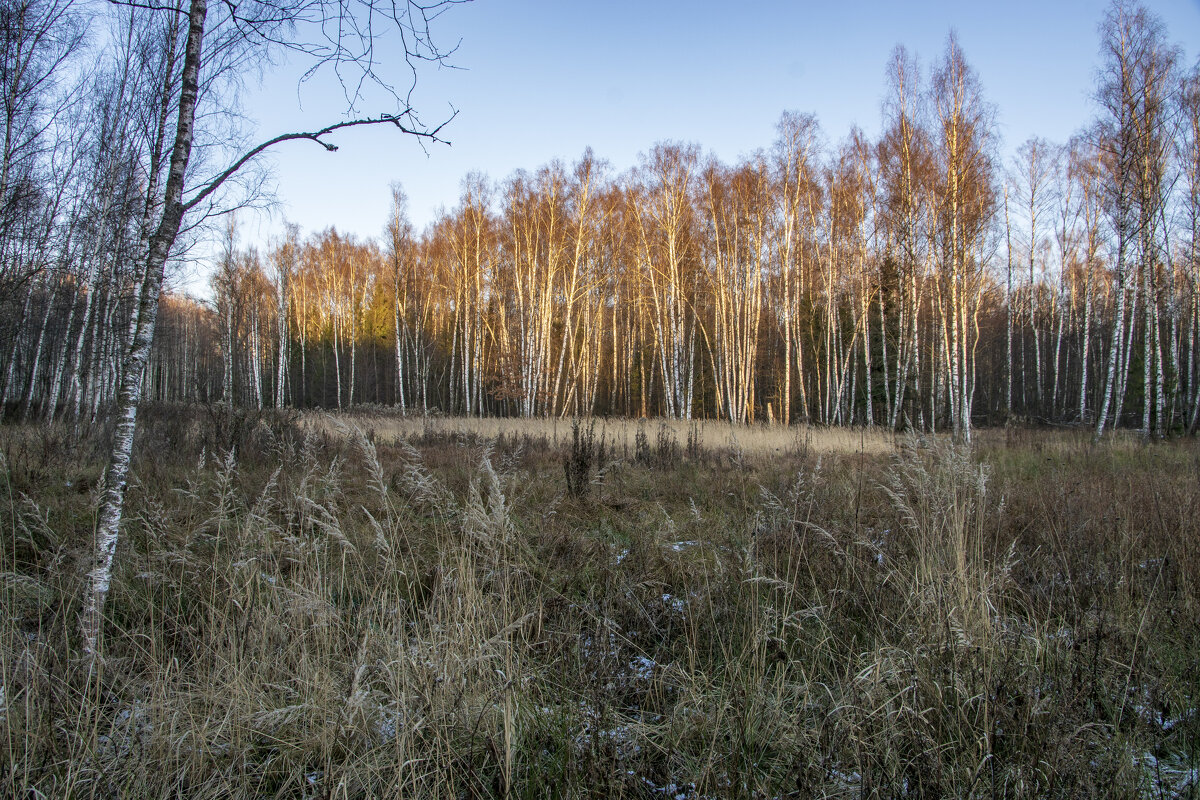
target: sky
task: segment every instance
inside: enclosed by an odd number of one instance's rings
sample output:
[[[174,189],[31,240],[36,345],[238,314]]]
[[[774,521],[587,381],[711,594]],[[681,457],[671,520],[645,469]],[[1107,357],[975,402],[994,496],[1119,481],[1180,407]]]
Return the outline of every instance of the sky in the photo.
[[[1099,24],[1108,3],[1097,0],[916,1],[746,0],[737,3],[702,0],[477,0],[450,8],[433,26],[442,47],[457,47],[447,68],[422,71],[413,100],[425,123],[433,125],[458,112],[442,134],[452,145],[422,145],[387,125],[357,128],[335,135],[336,154],[306,141],[284,143],[271,155],[277,203],[271,212],[242,215],[243,241],[257,244],[280,231],[284,218],[308,233],[330,227],[364,238],[380,236],[390,210],[390,183],[399,181],[409,197],[409,216],[418,230],[458,203],[463,177],[475,170],[499,182],[518,169],[534,170],[556,158],[572,164],[588,146],[619,175],[656,143],[671,140],[693,142],[727,163],[772,144],[778,119],[787,110],[816,113],[828,142],[837,143],[856,125],[872,137],[879,132],[888,60],[898,43],[917,55],[924,73],[942,57],[951,28],[981,82],[985,98],[996,105],[1004,155],[1033,135],[1062,142],[1094,116],[1091,98],[1099,61]],[[296,64],[282,64],[245,96],[246,110],[258,121],[261,140],[288,130],[311,130],[345,118],[346,103],[335,82],[320,79],[298,88]],[[1182,46],[1186,65],[1194,64],[1200,47],[1200,0],[1146,0],[1148,7],[1165,22],[1169,38]],[[386,109],[364,104],[358,111],[372,115]]]

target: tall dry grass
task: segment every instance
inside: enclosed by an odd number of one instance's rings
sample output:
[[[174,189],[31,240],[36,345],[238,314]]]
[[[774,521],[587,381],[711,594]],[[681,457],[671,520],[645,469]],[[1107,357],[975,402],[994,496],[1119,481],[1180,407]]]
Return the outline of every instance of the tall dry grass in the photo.
[[[636,453],[639,434],[652,442],[664,434],[684,446],[690,441],[697,442],[697,446],[755,458],[814,453],[857,453],[883,454],[894,449],[894,437],[882,429],[842,428],[764,423],[741,425],[715,420],[682,420],[613,418],[597,420],[597,435],[603,436],[618,453]],[[389,442],[447,437],[490,439],[501,437],[544,441],[553,448],[568,445],[571,439],[572,419],[535,419],[485,417],[405,416],[386,410],[365,410],[333,415],[322,412],[307,412],[300,423],[315,430],[332,431],[340,420],[371,432],[376,440]]]
[[[425,431],[399,440],[340,418],[302,422],[269,416],[232,422],[166,412],[148,415],[109,612],[103,667],[91,675],[77,656],[74,625],[98,468],[93,444],[31,429],[4,429],[0,591],[0,795],[16,797],[931,797],[1194,797],[1200,748],[1196,519],[1200,498],[1195,446],[1101,450],[992,441],[970,451],[940,440],[905,439],[889,452],[804,450],[730,452],[706,434],[700,445],[648,435],[644,450],[614,446],[586,472],[592,491],[569,493],[562,465],[573,436],[556,446],[537,431],[493,437]]]

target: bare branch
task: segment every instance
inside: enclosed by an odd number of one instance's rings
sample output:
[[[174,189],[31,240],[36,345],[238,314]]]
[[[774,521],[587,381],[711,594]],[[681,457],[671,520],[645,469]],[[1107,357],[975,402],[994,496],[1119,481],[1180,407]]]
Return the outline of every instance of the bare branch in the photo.
[[[187,9],[177,6],[167,6],[150,3],[141,3],[130,0],[106,0],[110,5],[141,9],[146,10],[167,12],[176,14],[182,17],[187,17]]]
[[[248,151],[217,177],[202,187],[194,197],[184,203],[184,210],[189,211],[211,194],[244,166],[248,162],[274,145],[290,140],[310,140],[322,145],[328,152],[337,152],[338,146],[328,142],[322,141],[322,137],[343,129],[360,126],[390,123],[404,133],[417,137],[421,140],[449,144],[449,142],[440,138],[440,131],[457,115],[457,111],[431,131],[406,126],[401,120],[410,114],[412,110],[406,110],[400,114],[382,114],[377,118],[366,118],[337,123],[313,132],[296,132],[279,135],[256,146]]]

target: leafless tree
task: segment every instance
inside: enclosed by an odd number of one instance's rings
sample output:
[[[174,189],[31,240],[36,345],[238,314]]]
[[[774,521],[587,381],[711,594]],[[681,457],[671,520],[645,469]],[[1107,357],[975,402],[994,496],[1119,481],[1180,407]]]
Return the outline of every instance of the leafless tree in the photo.
[[[215,197],[222,186],[265,150],[291,140],[312,140],[330,151],[338,149],[329,137],[342,130],[363,125],[388,124],[409,135],[437,141],[441,127],[425,128],[407,101],[412,92],[397,92],[379,60],[384,27],[399,39],[398,51],[413,76],[420,61],[441,61],[446,56],[431,37],[431,20],[456,0],[442,0],[426,6],[408,2],[398,5],[366,0],[354,3],[328,0],[259,0],[210,6],[206,0],[159,4],[130,1],[121,5],[170,24],[183,21],[181,57],[160,97],[161,106],[174,112],[165,180],[150,202],[153,212],[142,274],[122,360],[120,392],[113,412],[116,423],[97,526],[90,588],[81,620],[85,652],[94,656],[99,652],[104,605],[109,591],[145,369],[151,349],[165,267],[187,215]],[[201,175],[189,168],[200,130],[198,110],[222,85],[222,78],[236,79],[237,69],[280,50],[310,59],[309,76],[327,68],[340,77],[351,110],[364,100],[368,86],[380,87],[397,102],[376,116],[353,118],[308,131],[279,134],[247,150],[224,166]]]

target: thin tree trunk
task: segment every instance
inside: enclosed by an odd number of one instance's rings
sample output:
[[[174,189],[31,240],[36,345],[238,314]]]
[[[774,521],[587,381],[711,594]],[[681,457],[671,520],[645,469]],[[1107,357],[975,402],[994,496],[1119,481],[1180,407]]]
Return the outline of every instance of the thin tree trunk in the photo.
[[[184,212],[182,196],[185,173],[191,152],[207,0],[191,0],[188,17],[189,25],[179,103],[179,113],[165,194],[162,220],[151,238],[139,302],[131,320],[131,343],[124,356],[122,383],[115,416],[116,424],[96,530],[89,592],[80,621],[85,653],[94,660],[100,653],[104,609],[111,583],[113,561],[117,546],[141,392],[143,374],[152,344],[165,265],[181,225]]]
[[[1095,438],[1098,439],[1103,436],[1113,396],[1117,389],[1117,375],[1125,315],[1125,278],[1124,274],[1125,248],[1124,230],[1118,230],[1118,253],[1115,279],[1117,284],[1114,313],[1115,319],[1112,333],[1106,378],[1103,387],[1103,394],[1097,420]]]

